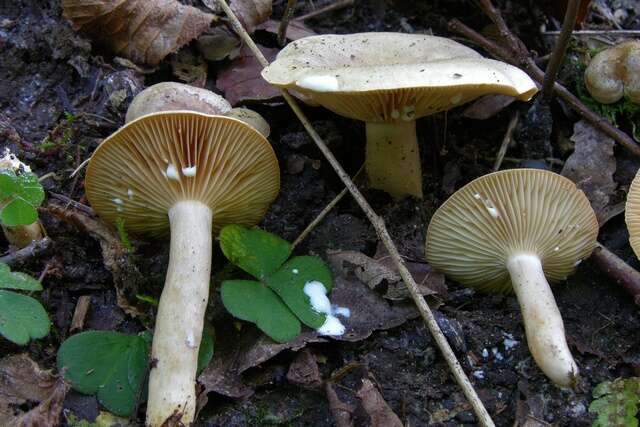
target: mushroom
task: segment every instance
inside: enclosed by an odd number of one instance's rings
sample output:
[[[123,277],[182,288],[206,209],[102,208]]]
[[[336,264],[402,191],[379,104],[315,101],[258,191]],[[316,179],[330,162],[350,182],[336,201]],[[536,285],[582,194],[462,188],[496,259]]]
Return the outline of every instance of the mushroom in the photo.
[[[625,220],[629,233],[629,238],[630,244],[636,256],[640,258],[640,170],[633,180],[629,189],[625,209]]]
[[[158,309],[152,346],[153,367],[150,372],[147,411],[147,426],[161,426],[170,416],[187,425],[193,422],[196,404],[195,384],[197,360],[209,290],[212,249],[212,235],[228,224],[255,225],[261,219],[279,191],[279,168],[273,149],[263,135],[242,121],[232,118],[189,111],[164,111],[135,118],[103,142],[92,156],[86,173],[86,194],[94,210],[103,218],[112,223],[123,220],[128,232],[163,236],[170,230],[170,254],[167,274]]]
[[[586,69],[584,79],[586,88],[594,99],[605,104],[613,103],[625,96],[633,103],[640,104],[640,40],[630,40],[604,50],[595,55]]]
[[[280,51],[275,61],[262,71],[262,77],[275,86],[294,89],[313,102],[323,106],[338,114],[366,122],[366,168],[371,186],[397,197],[410,195],[422,198],[422,174],[416,134],[416,119],[461,105],[485,94],[496,93],[513,96],[527,101],[538,91],[535,83],[521,70],[505,63],[484,58],[473,50],[452,40],[435,36],[394,33],[361,33],[348,35],[326,35],[306,37],[293,42]]]
[[[139,117],[152,113],[164,111],[195,111],[212,115],[224,115],[236,118],[247,123],[263,134],[265,138],[269,136],[270,128],[268,124],[258,113],[246,108],[232,108],[228,101],[222,97],[209,90],[175,82],[163,82],[148,87],[137,95],[128,108],[125,120],[127,124]]]
[[[499,292],[514,291],[521,307],[529,349],[539,367],[555,384],[565,387],[573,386],[577,382],[578,369],[566,342],[562,318],[547,280],[554,282],[565,280],[582,260],[588,257],[596,245],[598,226],[595,214],[586,197],[571,181],[553,172],[534,169],[513,169],[482,176],[460,189],[437,210],[428,227],[426,243],[426,258],[428,263],[454,280],[479,290]]]

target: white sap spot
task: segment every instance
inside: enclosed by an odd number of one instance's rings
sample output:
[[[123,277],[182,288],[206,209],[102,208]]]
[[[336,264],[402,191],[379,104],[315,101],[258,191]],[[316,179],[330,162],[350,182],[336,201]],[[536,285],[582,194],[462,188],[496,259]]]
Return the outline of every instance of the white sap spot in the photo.
[[[576,267],[581,264],[582,260],[583,259],[579,259],[574,263],[574,267]]]
[[[400,113],[399,111],[394,109],[391,113],[391,117],[394,119],[398,119],[400,117]]]
[[[325,321],[321,327],[317,330],[320,335],[335,336],[339,336],[344,334],[345,328],[338,318],[332,315],[327,315]]]
[[[111,200],[117,205],[123,205],[123,200],[119,198],[115,198]]]
[[[555,252],[559,251],[560,247],[559,249],[559,246],[556,246],[554,249],[554,251],[557,251]]]
[[[127,193],[129,200],[132,200],[134,196],[134,191],[132,189],[128,189],[127,192]]]
[[[489,356],[489,352],[487,348],[484,348],[482,351],[482,357],[484,358],[488,358]]]
[[[462,99],[462,95],[463,94],[459,93],[450,98],[451,103],[454,104],[458,104]]]
[[[184,176],[188,177],[192,177],[196,175],[196,170],[197,166],[195,164],[194,166],[182,168],[182,172]]]
[[[15,172],[19,171],[21,168],[27,172],[31,172],[31,168],[27,165],[22,162],[11,152],[9,148],[5,148],[4,154],[0,159],[0,169],[9,169]]]
[[[169,163],[166,170],[165,175],[168,179],[172,179],[180,182],[180,178],[176,166],[171,163]]]
[[[337,79],[333,76],[327,75],[317,75],[313,76],[308,76],[301,79],[296,82],[296,85],[302,88],[309,89],[318,92],[334,92],[339,90],[339,83]]]
[[[195,338],[193,332],[190,331],[187,335],[186,342],[187,347],[192,348],[196,348],[197,346],[195,340]]]
[[[487,209],[489,213],[492,217],[497,219],[500,216],[499,213],[495,207],[487,207]]]
[[[491,199],[487,198],[488,199],[483,199],[481,195],[478,193],[476,193],[472,196],[477,200],[481,200],[488,212],[492,217],[496,219],[500,217],[500,214]]]
[[[325,323],[317,330],[320,335],[337,336],[344,334],[345,327],[335,315],[339,315],[346,317],[350,317],[350,310],[347,308],[332,306],[326,294],[327,292],[325,285],[318,281],[308,281],[303,288],[304,293],[309,296],[312,309],[315,311],[326,315]]]
[[[299,270],[297,269],[293,269],[292,272],[294,274],[298,274],[299,272]]]
[[[350,309],[346,307],[342,307],[333,305],[332,310],[335,315],[340,316],[345,318],[349,318],[351,313],[350,314]]]
[[[473,376],[478,379],[484,379],[485,377],[484,371],[480,370],[478,370],[473,372]]]
[[[481,195],[478,193],[476,193],[473,195],[474,199],[479,200],[481,199]]]

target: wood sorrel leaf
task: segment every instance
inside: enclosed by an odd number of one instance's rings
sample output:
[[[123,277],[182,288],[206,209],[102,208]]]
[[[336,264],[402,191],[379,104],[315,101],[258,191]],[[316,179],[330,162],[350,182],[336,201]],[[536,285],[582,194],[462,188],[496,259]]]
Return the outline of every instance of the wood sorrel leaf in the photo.
[[[48,334],[50,329],[50,321],[46,312],[40,303],[35,299],[31,297],[8,291],[0,290],[0,335],[17,344],[22,345],[27,344],[30,339],[42,338]]]
[[[237,280],[229,280],[222,283],[221,292],[222,300],[225,307],[236,318],[254,323],[260,329],[275,341],[280,342],[286,342],[295,338],[300,334],[301,328],[300,323],[277,295],[270,289],[261,283],[255,281]]]
[[[251,229],[236,225],[227,225],[220,231],[220,245],[224,254],[231,262],[256,278],[261,280],[266,278],[278,269],[290,256],[292,248],[288,242],[272,234],[257,228]]]

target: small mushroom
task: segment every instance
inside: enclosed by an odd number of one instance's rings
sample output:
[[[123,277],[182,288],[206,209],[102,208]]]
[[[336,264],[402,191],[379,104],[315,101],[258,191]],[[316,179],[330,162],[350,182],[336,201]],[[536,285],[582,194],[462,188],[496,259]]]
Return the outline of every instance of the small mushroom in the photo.
[[[604,50],[595,55],[589,64],[585,72],[585,86],[593,98],[602,103],[607,104],[616,102],[625,96],[633,103],[640,104],[640,40],[631,40],[619,44],[613,47]]]
[[[86,176],[86,194],[93,208],[104,219],[112,223],[122,220],[129,232],[161,236],[170,231],[170,254],[166,280],[159,303],[152,346],[153,367],[150,372],[147,411],[147,426],[162,426],[169,417],[181,414],[180,421],[188,426],[193,421],[196,405],[196,390],[195,386],[197,361],[209,291],[212,248],[212,237],[226,224],[254,225],[261,219],[279,191],[279,168],[273,149],[263,135],[242,121],[232,118],[189,111],[164,111],[135,118],[103,142],[91,157]]]
[[[625,220],[629,234],[629,242],[636,256],[640,258],[640,171],[639,171],[632,182],[628,192],[625,210]]]
[[[426,258],[430,265],[462,284],[485,291],[502,292],[514,290],[520,304],[530,351],[541,370],[556,384],[564,387],[573,386],[577,380],[578,368],[567,345],[561,316],[547,280],[554,282],[562,281],[573,272],[580,261],[588,257],[596,245],[598,226],[595,214],[586,197],[570,180],[552,172],[534,169],[513,169],[482,176],[460,189],[437,210],[428,227],[426,243]]]
[[[367,142],[366,153],[366,168],[371,186],[398,197],[411,195],[422,198],[422,176],[415,121],[419,118],[456,107],[486,94],[497,93],[528,100],[538,91],[535,83],[521,70],[505,63],[484,58],[473,50],[452,40],[435,36],[394,33],[362,33],[347,35],[326,35],[306,37],[291,43],[280,52],[274,62],[262,71],[263,78],[277,87],[294,89],[312,101],[348,118],[365,121]]]

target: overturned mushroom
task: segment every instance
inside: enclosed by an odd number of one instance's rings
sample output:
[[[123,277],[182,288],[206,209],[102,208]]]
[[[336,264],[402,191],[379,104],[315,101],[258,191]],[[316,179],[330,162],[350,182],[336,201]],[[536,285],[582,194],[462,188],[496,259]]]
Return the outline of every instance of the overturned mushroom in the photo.
[[[636,256],[640,258],[640,170],[636,175],[629,189],[625,209],[625,220],[629,233],[629,238],[630,244]]]
[[[566,342],[563,322],[547,280],[554,282],[564,280],[595,247],[598,228],[596,217],[585,195],[569,180],[552,172],[533,169],[513,169],[494,173],[478,178],[459,190],[444,203],[434,215],[428,228],[426,243],[426,258],[431,265],[458,282],[485,291],[504,292],[514,290],[520,304],[529,348],[539,367],[557,385],[566,387],[575,385],[578,370]]]
[[[607,104],[616,102],[624,96],[636,104],[640,104],[640,40],[631,40],[604,50],[595,55],[589,64],[585,72],[585,86],[593,98],[602,103]]]
[[[263,70],[262,75],[268,82],[279,87],[295,89],[313,101],[341,115],[366,122],[367,147],[366,152],[366,170],[372,187],[383,190],[394,196],[411,195],[422,198],[422,175],[415,123],[416,119],[461,105],[485,94],[498,93],[528,100],[538,91],[534,82],[521,70],[505,63],[484,58],[472,49],[449,39],[434,36],[393,33],[363,33],[348,35],[327,35],[307,37],[293,42],[283,49],[272,64]]]
[[[123,220],[128,231],[153,235],[171,234],[170,256],[166,279],[158,309],[152,347],[154,366],[150,371],[147,410],[147,426],[161,426],[172,415],[188,426],[193,421],[196,403],[195,375],[209,288],[213,234],[226,224],[254,225],[260,220],[279,191],[279,172],[277,160],[269,143],[259,132],[238,119],[186,111],[166,111],[142,116],[132,121],[104,141],[92,156],[86,175],[86,194],[93,208],[106,220],[112,223]]]

